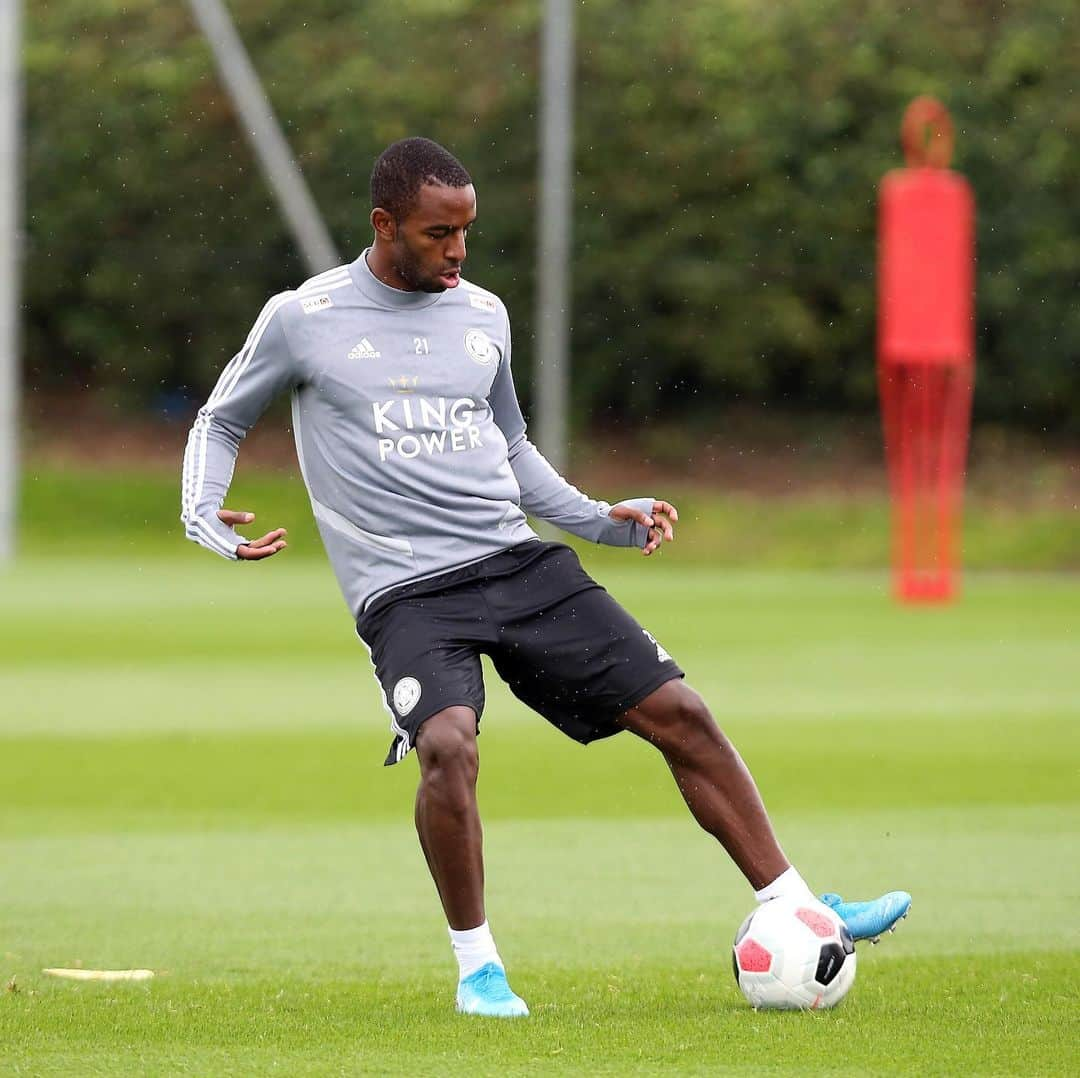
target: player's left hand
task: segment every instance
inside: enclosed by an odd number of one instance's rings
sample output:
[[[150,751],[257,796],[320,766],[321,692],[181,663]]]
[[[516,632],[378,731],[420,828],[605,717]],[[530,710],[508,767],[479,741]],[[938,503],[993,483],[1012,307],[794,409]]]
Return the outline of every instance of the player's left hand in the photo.
[[[647,556],[654,552],[665,541],[674,541],[675,536],[673,524],[678,521],[678,510],[670,503],[658,500],[653,503],[652,516],[626,505],[617,505],[610,510],[610,518],[617,520],[632,520],[649,529],[647,542],[642,549],[643,555]]]

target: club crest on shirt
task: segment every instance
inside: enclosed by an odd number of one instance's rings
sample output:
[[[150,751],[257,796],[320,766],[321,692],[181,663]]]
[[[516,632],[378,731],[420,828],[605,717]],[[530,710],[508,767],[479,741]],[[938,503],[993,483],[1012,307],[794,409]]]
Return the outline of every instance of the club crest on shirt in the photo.
[[[415,707],[421,696],[421,686],[417,679],[408,675],[399,680],[393,690],[393,701],[395,709],[401,717],[407,716]]]
[[[482,329],[472,328],[466,331],[464,338],[465,350],[474,361],[482,365],[486,365],[498,359],[498,350],[487,334]]]

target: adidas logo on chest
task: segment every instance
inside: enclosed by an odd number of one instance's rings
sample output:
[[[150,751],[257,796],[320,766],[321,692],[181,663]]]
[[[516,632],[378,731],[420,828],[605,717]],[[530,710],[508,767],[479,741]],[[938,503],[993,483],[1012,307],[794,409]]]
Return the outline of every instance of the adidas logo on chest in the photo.
[[[377,350],[370,340],[364,336],[358,344],[356,344],[348,354],[348,359],[372,359],[381,357],[381,352]]]

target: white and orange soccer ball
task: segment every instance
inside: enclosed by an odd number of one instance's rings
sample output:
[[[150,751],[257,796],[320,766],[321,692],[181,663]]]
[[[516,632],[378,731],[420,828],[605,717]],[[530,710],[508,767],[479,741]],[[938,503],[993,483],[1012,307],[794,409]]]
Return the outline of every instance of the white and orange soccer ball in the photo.
[[[776,898],[758,906],[745,920],[736,935],[733,946],[733,963],[736,980],[747,1001],[756,1009],[821,1009],[833,1007],[843,999],[855,981],[856,957],[851,933],[832,909],[813,899]]]

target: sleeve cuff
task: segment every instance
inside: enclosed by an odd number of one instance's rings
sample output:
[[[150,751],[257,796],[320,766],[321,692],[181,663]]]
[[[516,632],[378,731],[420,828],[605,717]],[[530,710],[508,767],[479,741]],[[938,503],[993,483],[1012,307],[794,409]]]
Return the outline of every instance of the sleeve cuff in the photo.
[[[609,523],[613,531],[612,545],[620,545],[639,549],[644,547],[648,539],[649,529],[633,520],[621,522],[611,520],[609,515]],[[625,499],[613,504],[607,511],[610,515],[610,509],[619,506],[627,506],[651,516],[655,499],[651,497]]]

